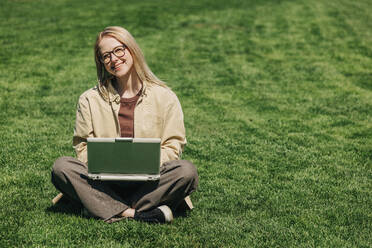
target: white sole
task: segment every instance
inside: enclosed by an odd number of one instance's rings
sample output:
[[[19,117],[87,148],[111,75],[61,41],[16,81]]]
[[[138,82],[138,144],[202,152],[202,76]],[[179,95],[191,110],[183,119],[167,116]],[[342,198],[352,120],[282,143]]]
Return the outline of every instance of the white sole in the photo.
[[[163,213],[165,217],[165,221],[167,222],[171,222],[173,219],[173,214],[171,210],[168,206],[164,205],[158,207]]]

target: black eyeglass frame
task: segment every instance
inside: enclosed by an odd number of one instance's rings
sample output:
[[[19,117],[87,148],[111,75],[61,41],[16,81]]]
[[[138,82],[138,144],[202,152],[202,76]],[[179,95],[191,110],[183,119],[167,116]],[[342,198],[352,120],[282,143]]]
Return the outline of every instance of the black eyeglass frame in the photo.
[[[124,56],[125,56],[125,52],[127,48],[124,44],[119,46],[118,46],[113,49],[112,51],[106,52],[100,56],[100,61],[105,64],[109,64],[107,63],[111,62],[112,58],[112,54],[113,54],[117,57],[120,58]],[[118,56],[115,52],[116,49],[120,47],[121,47],[125,50],[123,50],[124,54],[120,56]],[[105,57],[103,56],[107,54],[109,54],[110,58],[111,59],[107,62],[105,62],[103,57]]]

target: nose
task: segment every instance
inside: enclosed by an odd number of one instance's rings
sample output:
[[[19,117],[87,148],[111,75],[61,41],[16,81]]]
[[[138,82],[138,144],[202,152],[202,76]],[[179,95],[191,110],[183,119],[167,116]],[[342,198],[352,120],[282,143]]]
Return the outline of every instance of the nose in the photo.
[[[111,62],[116,62],[119,58],[113,53],[109,54],[111,55]]]

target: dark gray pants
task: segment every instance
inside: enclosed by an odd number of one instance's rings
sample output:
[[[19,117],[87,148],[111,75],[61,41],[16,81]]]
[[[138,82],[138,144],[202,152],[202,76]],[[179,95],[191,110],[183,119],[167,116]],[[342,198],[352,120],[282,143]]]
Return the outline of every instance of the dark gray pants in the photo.
[[[52,171],[52,182],[56,188],[70,199],[83,205],[91,214],[108,222],[112,222],[118,215],[130,207],[140,211],[146,211],[161,205],[168,205],[171,209],[175,209],[184,198],[196,190],[198,183],[198,175],[195,167],[191,162],[184,160],[176,160],[167,162],[162,165],[160,173],[160,180],[155,182],[140,182],[106,181],[90,180],[88,177],[87,165],[72,157],[60,157],[54,164]]]

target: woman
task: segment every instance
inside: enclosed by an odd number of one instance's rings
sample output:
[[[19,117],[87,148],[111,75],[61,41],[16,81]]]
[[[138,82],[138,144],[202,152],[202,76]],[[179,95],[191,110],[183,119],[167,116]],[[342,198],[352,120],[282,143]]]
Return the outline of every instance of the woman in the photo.
[[[52,170],[52,181],[56,188],[69,198],[76,202],[81,203],[89,213],[110,223],[125,218],[130,218],[141,221],[162,223],[171,221],[173,217],[172,212],[183,202],[184,198],[196,190],[198,183],[198,177],[195,166],[191,162],[179,159],[186,141],[182,109],[176,95],[160,80],[151,72],[137,43],[128,31],[121,27],[108,27],[98,34],[95,46],[95,59],[99,84],[81,95],[78,102],[73,140],[73,144],[78,158],[64,157],[57,159]],[[139,182],[126,183],[94,181],[87,178],[87,145],[86,141],[88,137],[119,137],[129,137],[161,138],[161,159],[160,180],[155,184]]]

